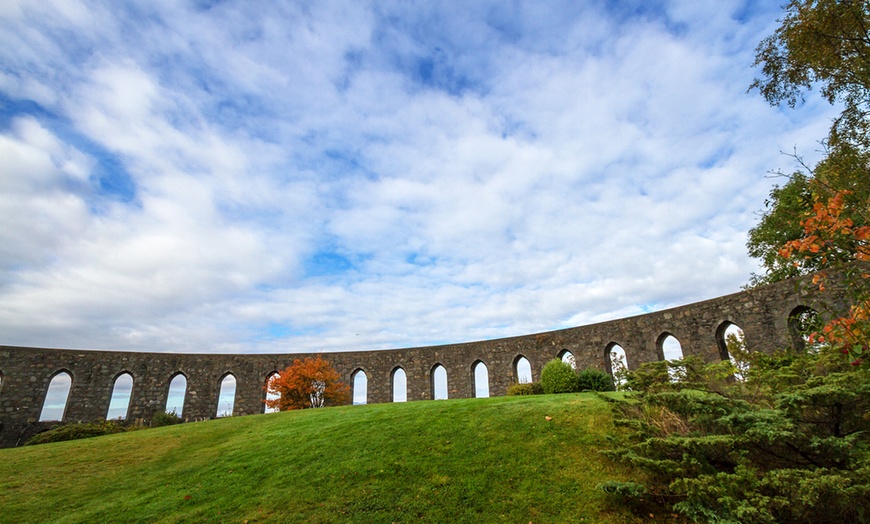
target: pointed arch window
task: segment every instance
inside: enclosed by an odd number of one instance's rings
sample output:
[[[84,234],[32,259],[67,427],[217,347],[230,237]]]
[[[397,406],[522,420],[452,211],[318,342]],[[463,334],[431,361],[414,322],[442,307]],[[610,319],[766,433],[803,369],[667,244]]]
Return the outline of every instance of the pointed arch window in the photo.
[[[276,400],[280,398],[280,394],[272,392],[266,390],[265,400]],[[279,373],[276,371],[268,375],[265,381],[264,386],[267,388],[270,381],[274,378],[278,377]],[[278,407],[270,408],[264,402],[264,413],[274,413],[280,411]]]
[[[808,342],[810,334],[820,330],[822,326],[822,322],[816,310],[806,306],[798,306],[789,314],[788,321],[789,331],[791,335],[794,347],[798,351],[814,351],[818,349]]]
[[[443,365],[439,364],[436,364],[431,371],[432,383],[432,399],[437,400],[448,399],[448,391],[447,372]]]
[[[576,369],[576,360],[574,354],[570,350],[564,349],[558,354],[558,358],[564,362],[568,364],[573,368]]]
[[[220,391],[218,398],[218,405],[216,415],[218,417],[225,417],[232,416],[234,411],[234,404],[237,384],[234,375],[228,374],[221,380]]]
[[[611,375],[617,388],[625,383],[628,370],[627,357],[623,347],[616,343],[611,343],[606,350],[605,364],[607,372]]]
[[[110,402],[106,417],[107,420],[125,420],[128,415],[129,406],[131,398],[133,385],[133,376],[126,372],[121,374],[115,379]]]
[[[474,390],[474,394],[475,398],[487,398],[490,396],[488,370],[486,365],[481,361],[477,361],[473,366]]]
[[[352,403],[355,405],[363,405],[367,403],[367,374],[362,369],[358,369],[352,376],[353,394]]]
[[[50,381],[39,419],[40,422],[49,421],[62,421],[64,418],[70,394],[72,382],[72,377],[68,372],[62,371],[54,375]]]
[[[514,362],[514,369],[515,379],[517,383],[532,383],[532,375],[530,361],[524,356],[520,355]]]
[[[392,390],[392,402],[407,402],[407,378],[406,373],[402,367],[396,367],[391,374]]]
[[[744,332],[739,326],[731,322],[727,321],[721,324],[717,330],[716,335],[716,339],[720,357],[723,361],[727,360],[730,361],[735,370],[734,378],[741,382],[746,378],[749,371],[749,361],[744,357],[747,357]]]
[[[660,358],[664,360],[673,361],[683,359],[683,353],[681,344],[677,338],[669,332],[664,332],[659,338],[657,342],[657,350]],[[668,371],[671,382],[677,382],[684,378],[686,371],[685,366],[677,366],[669,365]]]
[[[183,412],[187,389],[187,380],[185,374],[179,373],[172,377],[169,383],[167,398],[165,409],[166,413],[174,413],[181,418]]]

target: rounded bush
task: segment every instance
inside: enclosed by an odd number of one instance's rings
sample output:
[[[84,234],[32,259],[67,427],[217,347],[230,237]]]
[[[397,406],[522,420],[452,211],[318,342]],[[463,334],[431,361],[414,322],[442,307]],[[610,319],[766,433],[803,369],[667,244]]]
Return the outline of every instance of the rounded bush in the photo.
[[[548,394],[573,392],[578,390],[577,374],[571,366],[560,359],[553,359],[546,364],[541,372],[541,383],[544,393]]]
[[[178,416],[175,410],[169,412],[158,411],[152,418],[151,427],[159,427],[181,423],[182,421],[181,417]]]
[[[542,394],[543,390],[538,382],[533,383],[515,383],[508,387],[507,392],[507,396],[533,395]]]
[[[614,391],[615,387],[612,377],[605,372],[596,369],[588,368],[578,372],[578,391],[590,390],[597,391]]]

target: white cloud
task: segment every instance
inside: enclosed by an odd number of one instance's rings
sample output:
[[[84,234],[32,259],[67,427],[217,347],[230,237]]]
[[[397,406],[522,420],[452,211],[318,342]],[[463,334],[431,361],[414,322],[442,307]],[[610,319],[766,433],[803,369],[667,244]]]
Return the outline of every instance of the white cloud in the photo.
[[[757,265],[745,255],[745,235],[774,180],[764,177],[768,169],[791,169],[791,161],[778,153],[795,147],[811,161],[833,111],[822,103],[809,103],[796,112],[767,107],[756,93],[747,93],[755,44],[775,27],[776,9],[721,3],[673,2],[641,14],[619,12],[619,6],[455,3],[425,5],[348,3],[221,2],[206,9],[162,3],[135,6],[7,3],[0,60],[7,66],[0,77],[0,177],[0,218],[8,225],[0,234],[0,343],[168,351],[284,351],[371,349],[492,338],[604,320],[736,291]]]

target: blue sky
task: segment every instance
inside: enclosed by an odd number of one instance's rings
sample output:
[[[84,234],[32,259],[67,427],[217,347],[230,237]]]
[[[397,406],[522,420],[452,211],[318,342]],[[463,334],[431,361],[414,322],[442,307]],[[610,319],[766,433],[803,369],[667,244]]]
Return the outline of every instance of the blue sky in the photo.
[[[756,44],[775,29],[779,8],[770,2],[330,2],[51,2],[5,1],[0,10],[0,344],[175,352],[294,352],[380,349],[467,341],[551,330],[627,316],[736,292],[758,265],[746,256],[745,237],[775,180],[768,172],[794,169],[794,150],[812,164],[836,109],[812,98],[798,109],[768,107],[757,93],[748,93]]]

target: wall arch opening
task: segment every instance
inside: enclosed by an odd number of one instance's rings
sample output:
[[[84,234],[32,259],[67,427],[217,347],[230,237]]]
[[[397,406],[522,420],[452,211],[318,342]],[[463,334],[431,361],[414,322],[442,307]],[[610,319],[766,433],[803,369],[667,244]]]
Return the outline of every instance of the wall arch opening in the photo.
[[[114,381],[112,392],[108,409],[106,416],[106,420],[124,420],[127,418],[133,385],[133,376],[128,372],[124,372],[116,377]]]
[[[558,353],[558,358],[569,365],[576,370],[576,360],[574,354],[570,350],[564,349]]]
[[[352,402],[353,405],[363,405],[367,403],[367,375],[363,369],[357,369],[352,375],[351,379],[352,383],[352,389],[353,393]]]
[[[664,332],[659,337],[656,344],[658,356],[659,356],[660,360],[676,360],[684,358],[680,341],[672,334],[668,332]]]
[[[269,385],[271,381],[279,376],[279,371],[273,371],[267,375],[264,385],[264,392],[265,390],[264,400],[269,401],[274,401],[280,398],[280,394],[273,392],[269,391]],[[264,401],[264,413],[273,413],[281,411],[278,407],[269,407]]]
[[[68,404],[70,394],[72,385],[72,375],[66,371],[58,371],[51,379],[45,397],[39,419],[39,422],[54,421],[63,421]]]
[[[729,321],[725,321],[716,329],[716,338],[720,359],[730,361],[735,370],[734,378],[738,380],[744,380],[749,369],[749,364],[747,356],[744,332],[739,326]]]
[[[472,370],[474,393],[474,398],[488,398],[490,394],[488,371],[487,367],[484,362],[478,360],[472,365]]]
[[[431,370],[431,398],[434,400],[448,399],[448,381],[446,368],[440,364],[436,364]]]
[[[664,332],[659,337],[657,341],[657,352],[661,360],[674,361],[682,359],[683,355],[681,344],[677,338],[672,333]],[[668,369],[668,373],[671,381],[678,381],[681,377],[685,375],[685,367],[669,365]]]
[[[519,355],[515,358],[513,367],[514,375],[514,379],[516,383],[532,383],[532,373],[530,361],[524,355]]]
[[[234,412],[234,407],[237,385],[237,381],[233,374],[229,373],[221,379],[216,413],[216,417],[220,418],[225,417],[232,416]]]
[[[796,307],[789,313],[788,320],[788,326],[794,349],[798,351],[814,350],[812,346],[809,342],[809,337],[812,333],[820,330],[822,326],[821,320],[817,311],[810,307],[801,305]]]
[[[391,380],[392,402],[407,402],[407,378],[406,373],[402,367],[396,367],[391,373]]]
[[[605,347],[605,357],[604,362],[606,371],[613,377],[614,385],[618,388],[626,382],[628,370],[627,358],[624,348],[616,342],[612,342]]]
[[[174,413],[177,417],[182,417],[184,407],[186,398],[187,388],[187,378],[183,373],[179,372],[174,375],[169,381],[165,411],[167,413]]]

